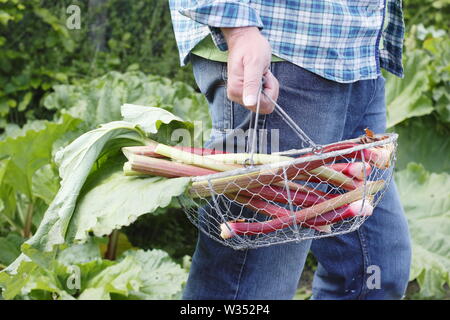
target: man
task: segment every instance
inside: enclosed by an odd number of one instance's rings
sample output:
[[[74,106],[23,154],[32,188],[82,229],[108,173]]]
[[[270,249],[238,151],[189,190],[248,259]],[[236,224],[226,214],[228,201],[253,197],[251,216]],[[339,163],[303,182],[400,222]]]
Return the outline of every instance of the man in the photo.
[[[261,79],[265,77],[264,92],[278,102],[315,143],[324,144],[360,136],[366,127],[377,133],[385,132],[386,113],[384,95],[384,79],[381,74],[381,67],[399,76],[403,73],[401,62],[403,27],[401,0],[350,0],[293,0],[275,1],[255,0],[233,1],[226,0],[208,1],[170,0],[171,13],[182,65],[191,60],[198,86],[209,102],[213,128],[208,147],[220,147],[232,128],[249,128],[249,110],[255,110]],[[411,253],[407,224],[398,196],[395,183],[391,182],[383,198],[370,218],[356,231],[342,235],[311,241],[294,242],[255,249],[235,250],[228,248],[200,233],[184,295],[184,299],[291,299],[295,293],[307,254],[310,249],[319,262],[313,281],[313,299],[401,299],[408,283]],[[279,116],[272,112],[274,106],[265,95],[261,95],[260,125],[269,131],[279,129],[279,149],[285,150],[302,147],[300,141]],[[374,272],[378,272],[379,285],[368,285]]]

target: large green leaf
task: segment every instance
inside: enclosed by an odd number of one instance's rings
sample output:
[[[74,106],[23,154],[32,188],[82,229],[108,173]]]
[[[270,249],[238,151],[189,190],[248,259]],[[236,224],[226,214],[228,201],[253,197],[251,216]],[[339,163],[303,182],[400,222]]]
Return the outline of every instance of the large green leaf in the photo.
[[[118,263],[107,267],[86,282],[86,288],[79,297],[80,300],[105,299],[109,299],[111,293],[127,296],[130,291],[138,291],[141,284],[139,280],[139,273],[143,271],[141,266],[130,255]]]
[[[121,147],[131,145],[141,145],[145,143],[146,135],[139,127],[140,119],[129,119],[135,122],[117,121],[108,123],[103,125],[99,128],[85,133],[55,155],[55,160],[59,165],[59,174],[62,179],[60,189],[49,206],[37,231],[22,247],[24,254],[6,270],[11,273],[20,265],[20,261],[27,256],[33,260],[45,266],[52,255],[53,247],[74,239],[82,241],[87,240],[87,231],[94,231],[98,234],[106,234],[119,227],[130,224],[140,215],[168,205],[172,198],[184,192],[188,183],[189,179],[170,180],[158,178],[142,179],[124,176],[120,171],[120,167],[124,162],[115,163],[111,161]],[[143,118],[156,123],[172,122],[173,116],[159,120],[142,114]],[[146,111],[150,112],[156,108],[147,107]]]
[[[3,290],[2,294],[5,299],[21,298],[34,299],[53,299],[108,300],[114,298],[127,299],[171,299],[179,296],[187,277],[187,272],[172,261],[165,252],[158,250],[145,251],[141,250],[125,252],[123,256],[117,261],[103,260],[96,256],[95,248],[85,244],[66,248],[56,259],[49,262],[46,268],[32,261],[23,261],[18,268],[18,274],[0,273],[0,286]],[[79,287],[68,287],[72,282],[74,276],[79,278],[75,282]],[[80,257],[91,257],[91,261],[82,261]]]
[[[142,283],[142,284],[139,290],[131,293],[131,298],[150,299],[172,299],[178,297],[187,279],[187,272],[177,264],[172,261],[166,252],[159,250],[144,251],[142,250],[134,251],[130,250],[124,254],[126,257],[131,256],[141,264],[143,272],[138,275]]]
[[[32,192],[34,197],[41,198],[47,205],[50,204],[57,192],[60,186],[57,172],[54,169],[51,164],[47,164],[42,167],[35,172],[33,176],[32,183]]]
[[[408,118],[430,114],[434,109],[430,97],[425,94],[429,88],[428,71],[428,66],[430,59],[424,51],[420,50],[414,50],[405,57],[405,76],[403,80],[390,75],[386,75],[386,92],[387,114],[387,128],[391,127],[403,121]]]
[[[114,163],[110,161],[91,176],[86,183],[86,189],[78,201],[69,229],[69,238],[73,237],[77,241],[85,241],[89,235],[90,230],[97,236],[109,235],[114,229],[119,229],[132,223],[140,216],[146,213],[153,212],[157,209],[169,205],[172,199],[184,193],[190,181],[190,178],[182,178],[170,179],[158,177],[148,177],[144,178],[124,176],[122,168],[123,162]]]
[[[56,268],[49,270],[42,269],[39,265],[32,261],[22,261],[18,267],[17,274],[11,275],[4,272],[0,274],[0,285],[3,289],[2,296],[6,299],[12,299],[16,297],[26,297],[34,291],[40,291],[46,294],[45,297],[50,300],[53,295],[57,295],[62,299],[74,299],[70,294],[66,292],[57,278],[64,272],[68,274],[66,266],[57,265]]]
[[[118,142],[114,147],[119,148],[124,145],[135,144],[141,144],[144,134],[133,124],[121,121],[117,121],[104,125],[81,136],[64,149],[57,154],[57,162],[60,164],[59,171],[61,179],[61,187],[47,210],[39,227],[35,234],[23,246],[24,250],[27,255],[32,255],[35,251],[39,257],[39,251],[51,251],[54,245],[63,244],[65,241],[66,232],[71,220],[78,196],[83,185],[92,169],[94,163],[105,150],[105,146],[110,146],[112,142]],[[44,258],[39,261],[44,264],[47,260]],[[17,266],[16,262],[13,267]]]
[[[14,189],[26,195],[31,199],[32,197],[32,182],[33,176],[37,170],[51,161],[52,144],[67,132],[74,129],[78,125],[80,121],[65,114],[59,122],[46,122],[45,127],[39,127],[40,129],[36,131],[32,129],[27,131],[24,135],[19,135],[15,138],[9,137],[0,142],[0,158],[9,157],[10,161],[5,178],[6,183],[14,187]]]
[[[413,260],[410,280],[417,279],[421,289],[420,293],[422,297],[433,298],[442,297],[445,293],[444,284],[450,285],[450,175],[443,173],[439,174],[429,173],[420,165],[412,163],[405,169],[395,174],[395,178],[400,192],[400,196],[407,216],[412,237],[413,251]]]
[[[165,109],[174,113],[186,120],[208,120],[209,116],[206,100],[201,94],[197,93],[189,86],[182,83],[174,83],[166,78],[155,76],[148,76],[141,72],[133,72],[121,73],[113,71],[82,85],[58,85],[54,87],[54,92],[47,96],[44,101],[45,107],[69,113],[73,116],[84,120],[85,128],[91,128],[99,124],[120,119],[121,106],[126,103],[144,106],[150,106]]]
[[[23,242],[23,238],[19,235],[15,233],[11,233],[4,237],[0,237],[0,264],[5,266],[13,262],[20,254],[20,246]]]
[[[169,123],[173,121],[183,122],[183,120],[170,112],[166,110],[160,108],[137,105],[129,104],[124,104],[121,109],[122,116],[125,121],[131,122],[136,124],[140,126],[145,131],[149,133],[156,133],[162,123]]]
[[[428,171],[437,172],[446,172],[450,173],[450,142],[449,136],[450,130],[439,124],[434,116],[430,115],[424,117],[409,119],[391,129],[399,134],[398,143],[397,168],[402,169],[406,168],[407,164],[411,162],[421,163]]]
[[[56,154],[55,160],[59,167],[59,174],[61,181],[59,190],[49,206],[35,234],[22,245],[22,254],[0,274],[0,283],[5,289],[5,297],[10,298],[20,295],[46,299],[53,295],[65,299],[77,297],[81,299],[103,299],[128,296],[132,292],[137,297],[141,298],[157,296],[150,288],[145,294],[139,291],[143,280],[138,277],[144,272],[142,264],[149,265],[147,260],[141,263],[130,255],[118,263],[106,265],[97,259],[78,265],[88,278],[82,278],[83,288],[81,293],[65,289],[64,284],[70,276],[68,266],[61,261],[55,260],[57,251],[67,245],[88,240],[90,230],[99,235],[108,234],[113,230],[129,224],[143,214],[153,212],[157,209],[169,205],[173,198],[184,193],[191,179],[187,178],[174,179],[126,177],[120,170],[126,158],[118,155],[121,147],[131,145],[143,145],[151,132],[143,132],[140,125],[147,128],[140,118],[130,119],[135,122],[115,121],[101,126],[82,135]],[[141,117],[169,128],[172,122],[186,126],[182,121],[173,121],[174,117],[160,119],[147,117],[144,112]],[[165,295],[173,294],[176,290],[172,288],[165,291]],[[25,280],[20,277],[22,272],[29,272]],[[150,278],[145,280],[149,285],[156,286]],[[159,129],[157,124],[153,130]],[[51,197],[47,195],[41,198]]]
[[[100,245],[107,244],[108,238],[100,238],[92,237],[84,243],[71,245],[58,252],[57,256],[57,260],[63,264],[68,266],[73,265],[77,265],[93,261],[94,260],[101,260],[101,256]]]
[[[3,214],[0,214],[0,221],[6,219],[13,219],[13,216],[16,209],[16,204],[15,193],[13,187],[12,187],[6,183],[5,179],[4,179],[9,168],[10,161],[9,157],[0,161],[0,212]]]

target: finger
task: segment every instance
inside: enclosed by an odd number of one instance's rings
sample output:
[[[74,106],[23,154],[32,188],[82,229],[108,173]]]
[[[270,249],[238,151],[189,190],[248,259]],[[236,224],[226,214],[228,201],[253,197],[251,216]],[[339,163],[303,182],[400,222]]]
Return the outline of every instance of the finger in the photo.
[[[243,71],[244,73],[243,65],[241,61],[236,59],[229,59],[227,67],[227,71],[228,77],[226,85],[227,89],[227,96],[229,100],[236,102],[243,105]]]
[[[278,97],[279,91],[279,84],[277,79],[273,75],[269,70],[264,75],[265,80],[264,85],[264,93],[266,94],[261,94],[260,97],[261,103],[260,101],[259,113],[264,114],[269,114],[273,112],[275,105],[266,95],[268,95],[272,100],[276,101]],[[257,110],[256,106],[246,107],[254,112],[258,111]]]
[[[265,67],[258,63],[252,63],[244,66],[244,73],[243,96],[243,100],[244,106],[248,107],[248,108],[256,106],[258,93],[260,89],[262,78],[265,71]]]
[[[260,109],[261,109],[260,113],[271,113],[274,109],[274,103],[270,100],[276,101],[278,97],[279,93],[279,83],[278,81],[273,74],[272,74],[269,69],[264,75],[265,80],[264,85],[264,89],[263,89],[265,94],[261,95],[261,105]],[[267,98],[270,97],[271,99]]]

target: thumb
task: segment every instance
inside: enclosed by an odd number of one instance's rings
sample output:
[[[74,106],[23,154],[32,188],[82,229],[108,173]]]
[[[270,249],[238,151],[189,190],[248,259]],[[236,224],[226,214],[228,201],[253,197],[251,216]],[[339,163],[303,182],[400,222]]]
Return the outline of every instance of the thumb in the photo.
[[[251,106],[255,106],[257,103],[258,92],[260,89],[264,70],[261,66],[253,65],[244,66],[244,73],[243,96],[243,102],[245,107]]]

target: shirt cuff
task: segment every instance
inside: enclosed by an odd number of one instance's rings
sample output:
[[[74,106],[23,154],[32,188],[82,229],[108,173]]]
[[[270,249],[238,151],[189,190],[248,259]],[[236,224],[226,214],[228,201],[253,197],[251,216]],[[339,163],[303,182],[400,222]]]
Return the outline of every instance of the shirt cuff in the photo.
[[[215,44],[220,50],[224,51],[228,50],[227,44],[220,28],[225,27],[231,28],[236,27],[243,27],[254,26],[260,28],[264,27],[260,17],[257,12],[244,1],[239,2],[235,1],[219,0],[200,4],[194,7],[178,10],[181,14],[197,22],[208,26],[210,30],[212,38]]]

